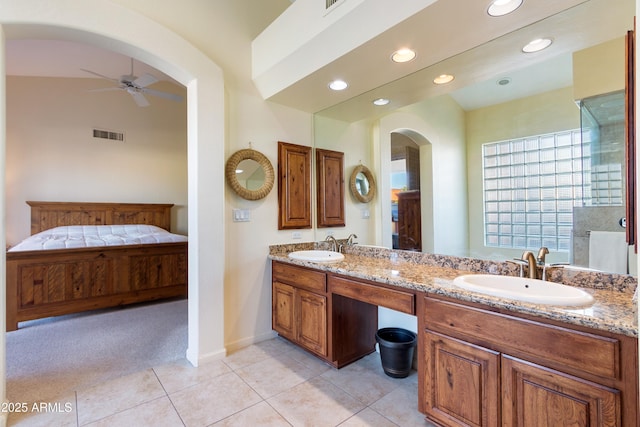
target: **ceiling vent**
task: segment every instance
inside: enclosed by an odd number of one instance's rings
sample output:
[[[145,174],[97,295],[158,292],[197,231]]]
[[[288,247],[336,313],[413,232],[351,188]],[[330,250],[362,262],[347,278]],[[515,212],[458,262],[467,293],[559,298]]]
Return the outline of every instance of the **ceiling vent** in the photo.
[[[340,1],[341,0],[325,0],[326,2],[326,8],[327,10],[331,8],[334,5]]]
[[[96,138],[124,142],[124,132],[111,131],[107,130],[99,129],[93,129],[93,137]]]

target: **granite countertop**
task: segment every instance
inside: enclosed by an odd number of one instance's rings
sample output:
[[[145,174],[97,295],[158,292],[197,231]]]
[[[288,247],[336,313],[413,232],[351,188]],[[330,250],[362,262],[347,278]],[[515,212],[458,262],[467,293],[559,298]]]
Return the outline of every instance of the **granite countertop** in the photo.
[[[593,295],[595,303],[587,307],[566,307],[532,304],[468,291],[453,285],[453,278],[470,272],[509,275],[518,275],[520,266],[507,262],[493,262],[474,259],[425,254],[361,246],[345,247],[343,261],[330,263],[321,263],[293,260],[287,257],[289,252],[323,247],[323,243],[291,245],[275,245],[270,247],[270,259],[380,283],[435,294],[515,312],[635,337],[638,337],[637,304],[634,298],[637,279],[629,276],[570,270],[566,268],[549,269],[550,280],[578,287]]]

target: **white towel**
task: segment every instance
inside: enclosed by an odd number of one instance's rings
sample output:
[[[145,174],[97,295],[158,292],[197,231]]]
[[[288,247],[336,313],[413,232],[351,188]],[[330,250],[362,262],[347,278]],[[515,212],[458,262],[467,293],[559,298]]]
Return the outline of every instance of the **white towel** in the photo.
[[[598,270],[614,273],[627,274],[628,270],[628,246],[626,242],[626,236],[625,232],[591,231],[589,241],[589,267]]]

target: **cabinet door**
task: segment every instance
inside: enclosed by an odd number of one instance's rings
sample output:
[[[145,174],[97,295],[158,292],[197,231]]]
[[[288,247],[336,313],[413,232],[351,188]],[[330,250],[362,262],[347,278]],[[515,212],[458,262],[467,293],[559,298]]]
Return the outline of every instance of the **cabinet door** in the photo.
[[[531,363],[503,355],[502,364],[503,408],[503,425],[548,427],[565,426],[621,426],[620,403],[620,392],[616,390]]]
[[[272,293],[272,328],[284,337],[293,340],[295,339],[295,317],[294,313],[295,295],[295,290],[292,286],[277,282],[273,282]]]
[[[326,297],[296,288],[296,305],[298,318],[297,327],[298,325],[296,341],[302,346],[323,356],[327,357],[327,308]]]
[[[278,142],[278,193],[279,205],[278,230],[311,228],[311,148],[283,142]]]
[[[345,226],[344,195],[344,153],[335,151],[320,149],[316,149],[317,193],[317,223],[318,228],[327,227]]]
[[[499,361],[499,353],[427,330],[426,334],[424,355],[425,375],[425,413],[429,419],[446,426],[499,426]]]
[[[398,249],[422,251],[421,238],[421,221],[420,190],[398,193]]]

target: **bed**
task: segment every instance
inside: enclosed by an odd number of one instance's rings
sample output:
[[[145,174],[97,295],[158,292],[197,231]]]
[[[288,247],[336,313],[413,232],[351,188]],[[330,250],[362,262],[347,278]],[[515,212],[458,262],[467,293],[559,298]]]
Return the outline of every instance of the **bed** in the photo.
[[[6,303],[7,331],[18,329],[18,322],[160,299],[187,296],[187,244],[185,236],[173,235],[167,238],[114,239],[100,234],[101,240],[111,240],[109,246],[97,246],[96,238],[85,238],[90,244],[59,243],[59,233],[75,236],[79,226],[89,229],[103,229],[105,225],[120,230],[120,225],[133,224],[139,225],[133,234],[151,229],[155,236],[170,231],[172,204],[29,202],[31,210],[31,237],[50,232],[55,236],[40,237],[41,247],[37,248],[38,244],[17,245],[6,252]],[[69,227],[60,231],[51,231],[57,227]]]

